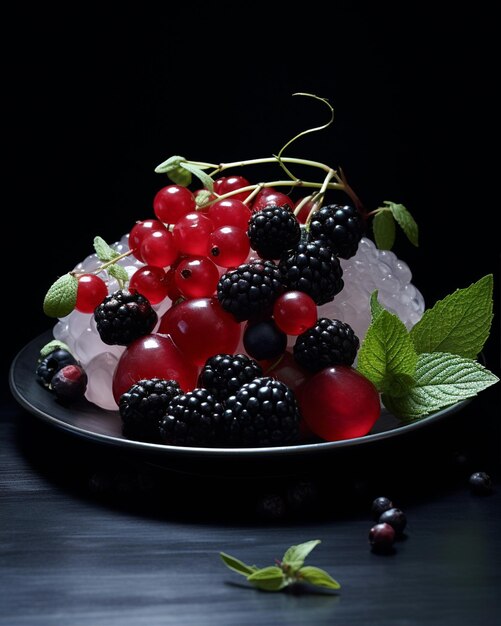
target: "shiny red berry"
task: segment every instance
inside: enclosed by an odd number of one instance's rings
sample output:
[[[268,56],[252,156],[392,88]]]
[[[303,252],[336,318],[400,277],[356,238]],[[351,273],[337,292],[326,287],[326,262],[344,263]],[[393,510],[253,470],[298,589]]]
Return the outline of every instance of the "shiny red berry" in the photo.
[[[85,313],[93,313],[95,309],[104,299],[108,294],[108,290],[105,282],[98,276],[94,274],[83,274],[78,277],[77,296],[75,308],[80,312]]]

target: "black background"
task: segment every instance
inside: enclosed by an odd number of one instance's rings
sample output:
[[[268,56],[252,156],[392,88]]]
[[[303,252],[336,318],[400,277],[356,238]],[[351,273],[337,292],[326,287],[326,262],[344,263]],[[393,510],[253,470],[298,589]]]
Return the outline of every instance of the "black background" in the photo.
[[[497,310],[500,255],[496,222],[499,211],[497,155],[499,98],[496,94],[498,48],[494,15],[457,8],[443,16],[422,5],[336,2],[309,3],[298,11],[286,4],[273,6],[273,18],[259,3],[242,7],[223,2],[214,5],[122,6],[113,12],[74,4],[71,10],[37,9],[12,14],[5,24],[12,42],[4,59],[5,161],[3,302],[7,320],[3,343],[5,373],[15,353],[30,339],[54,324],[42,312],[43,296],[52,282],[92,251],[92,238],[98,234],[112,242],[128,231],[136,220],[152,216],[152,196],[169,180],[153,172],[155,165],[173,154],[215,162],[270,156],[299,131],[324,123],[329,113],[319,102],[291,95],[299,90],[327,98],[335,109],[335,123],[329,129],[300,139],[286,154],[318,160],[341,168],[370,210],[387,198],[407,205],[421,227],[420,247],[415,249],[400,236],[394,251],[412,266],[414,284],[422,291],[429,306],[458,287],[465,287],[487,273],[494,272]],[[485,352],[493,370],[499,368],[498,316]],[[258,168],[240,172],[255,182],[278,174]]]

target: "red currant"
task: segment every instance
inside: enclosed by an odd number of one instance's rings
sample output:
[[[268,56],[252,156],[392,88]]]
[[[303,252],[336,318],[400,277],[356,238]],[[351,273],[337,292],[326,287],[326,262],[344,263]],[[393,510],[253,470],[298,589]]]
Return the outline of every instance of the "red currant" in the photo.
[[[165,271],[159,267],[146,265],[135,272],[130,279],[129,287],[130,291],[136,291],[146,297],[152,305],[157,304],[163,300],[167,296],[168,286]]]
[[[236,175],[237,176],[222,177],[215,180],[213,190],[219,196],[223,195],[227,193],[250,185],[250,182],[242,176]],[[251,192],[244,192],[231,196],[231,198],[235,198],[244,201]]]
[[[207,217],[200,213],[192,212],[180,218],[174,227],[173,232],[174,240],[179,251],[186,255],[202,256],[206,255],[209,236],[214,228],[212,221]]]
[[[170,335],[182,353],[193,363],[202,366],[210,356],[220,353],[233,354],[238,345],[241,333],[241,327],[232,315],[223,310],[217,299],[218,298],[201,298],[186,300],[170,308],[162,317],[158,332]]]
[[[165,226],[161,221],[154,219],[146,219],[148,220],[137,221],[129,233],[129,246],[133,254],[138,260],[143,261],[143,259],[140,250],[141,245],[145,237],[154,231],[167,230]]]
[[[167,295],[172,302],[176,302],[182,295],[177,286],[175,280],[175,273],[177,266],[176,264],[167,270],[166,275],[167,291]]]
[[[373,383],[353,368],[346,366],[336,366],[324,369],[310,377],[297,387],[296,394],[302,415],[311,431],[326,441],[333,441],[361,437],[369,432],[379,417],[380,413],[380,400],[378,392]]]
[[[175,270],[174,277],[175,283],[182,296],[188,299],[193,298],[209,297],[213,295],[216,289],[220,277],[218,268],[208,257],[188,257],[180,262]]]
[[[166,229],[153,231],[143,238],[140,248],[140,253],[144,262],[149,265],[160,267],[166,267],[171,265],[176,259],[178,255],[178,251],[172,233]]]
[[[155,214],[159,220],[167,224],[175,224],[182,217],[188,213],[196,210],[196,204],[194,194],[188,189],[180,185],[168,185],[158,191],[153,200],[153,206]]]
[[[208,212],[208,216],[212,221],[215,228],[226,226],[236,226],[247,232],[248,222],[252,214],[249,208],[241,200],[231,197],[226,199],[218,201],[211,205]]]
[[[278,191],[269,192],[266,187],[257,194],[252,205],[252,211],[255,212],[261,210],[267,206],[273,205],[274,206],[282,206],[287,205],[292,208],[295,205],[289,196]]]
[[[306,293],[299,291],[287,291],[279,296],[274,303],[273,314],[277,326],[286,334],[295,336],[300,334],[309,328],[315,325],[317,318],[317,307],[315,301]]]
[[[240,228],[235,226],[224,226],[215,230],[210,234],[208,244],[208,250],[211,258],[218,266],[227,268],[236,267],[246,260],[250,250],[250,243],[246,232]]]
[[[104,299],[108,294],[108,290],[105,282],[98,276],[94,274],[83,274],[78,277],[77,296],[75,308],[82,313],[93,313],[95,309]]]

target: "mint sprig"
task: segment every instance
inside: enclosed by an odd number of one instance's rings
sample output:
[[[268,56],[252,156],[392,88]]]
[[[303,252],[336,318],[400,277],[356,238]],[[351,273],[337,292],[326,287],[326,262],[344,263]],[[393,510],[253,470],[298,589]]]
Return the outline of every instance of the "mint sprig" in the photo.
[[[247,565],[238,559],[220,551],[220,557],[228,568],[237,573],[246,577],[247,581],[260,590],[269,591],[280,591],[292,585],[307,584],[333,590],[339,590],[341,585],[324,570],[313,566],[304,566],[304,560],[309,554],[321,541],[314,540],[293,546],[287,549],[281,561],[273,565],[262,568],[252,565]]]
[[[488,275],[464,289],[459,289],[436,303],[409,332],[397,316],[383,308],[377,299],[377,291],[371,295],[370,305],[372,320],[358,354],[357,369],[373,382],[382,395],[383,404],[398,417],[404,420],[414,420],[476,395],[499,380],[495,375],[475,360],[489,334],[492,317],[492,275]]]

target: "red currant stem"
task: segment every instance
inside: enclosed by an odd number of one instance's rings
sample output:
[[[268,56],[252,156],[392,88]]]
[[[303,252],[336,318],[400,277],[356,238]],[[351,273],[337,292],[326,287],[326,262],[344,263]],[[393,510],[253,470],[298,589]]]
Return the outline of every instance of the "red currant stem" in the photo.
[[[367,212],[363,204],[357,195],[348,183],[345,176],[344,171],[340,167],[340,178],[344,186],[344,190],[347,194],[352,200],[355,206],[360,213],[364,219],[367,219]]]
[[[86,274],[98,274],[102,271],[106,270],[110,266],[132,254],[134,251],[133,249],[129,249],[129,250],[100,265],[98,268],[91,272],[84,271],[80,272],[74,270],[69,273],[77,278],[80,276]]]
[[[246,206],[261,190],[265,185],[265,183],[259,183],[256,187],[246,198],[243,202]]]
[[[391,209],[388,207],[378,207],[378,208],[366,213],[366,217],[371,217],[377,215],[377,214],[386,211],[390,211],[391,213]]]
[[[308,232],[309,226],[313,215],[319,208],[330,181],[334,177],[336,172],[332,168],[327,174],[318,193],[316,194],[316,198],[311,210],[310,211],[306,220],[305,227]]]
[[[211,176],[230,168],[239,167],[244,167],[248,165],[271,163],[279,161],[278,156],[274,156],[270,157],[267,157],[219,164],[211,174]],[[320,162],[300,158],[290,157],[280,157],[280,161],[287,163],[293,163],[322,169],[327,172],[331,170],[329,166]]]

